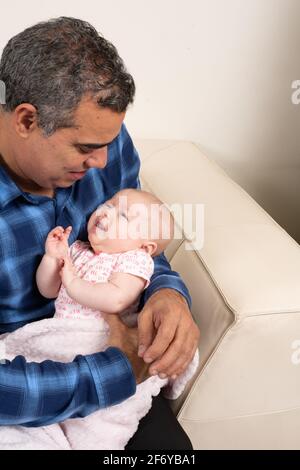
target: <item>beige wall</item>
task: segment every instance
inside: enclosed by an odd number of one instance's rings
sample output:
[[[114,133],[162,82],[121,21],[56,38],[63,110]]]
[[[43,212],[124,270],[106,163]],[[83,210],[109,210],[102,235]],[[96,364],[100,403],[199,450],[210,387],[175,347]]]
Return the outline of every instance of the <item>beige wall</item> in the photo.
[[[116,45],[136,80],[137,94],[135,105],[128,113],[127,125],[135,137],[187,139],[199,143],[200,147],[220,164],[238,182],[293,236],[300,242],[300,105],[296,106],[291,103],[291,82],[300,78],[300,0],[294,0],[109,0],[88,0],[78,3],[66,0],[54,0],[50,3],[29,0],[23,2],[12,0],[1,5],[0,47],[2,48],[9,37],[36,21],[59,15],[77,16],[90,21],[109,39]]]

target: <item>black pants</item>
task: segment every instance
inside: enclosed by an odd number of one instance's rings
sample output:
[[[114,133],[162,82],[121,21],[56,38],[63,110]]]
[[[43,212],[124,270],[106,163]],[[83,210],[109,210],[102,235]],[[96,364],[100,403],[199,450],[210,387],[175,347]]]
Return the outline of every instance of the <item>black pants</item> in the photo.
[[[125,448],[125,450],[193,450],[192,445],[187,435],[177,420],[169,405],[167,400],[160,395],[153,398],[152,408],[144,418],[140,421],[138,429]]]

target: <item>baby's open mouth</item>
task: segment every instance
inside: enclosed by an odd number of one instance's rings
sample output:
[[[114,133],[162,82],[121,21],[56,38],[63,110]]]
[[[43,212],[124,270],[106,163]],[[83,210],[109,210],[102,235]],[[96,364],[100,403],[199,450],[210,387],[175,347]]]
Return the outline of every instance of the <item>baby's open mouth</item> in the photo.
[[[101,220],[97,219],[99,220],[96,220],[95,225],[95,227],[103,231],[107,231],[107,226],[105,226],[103,225]]]

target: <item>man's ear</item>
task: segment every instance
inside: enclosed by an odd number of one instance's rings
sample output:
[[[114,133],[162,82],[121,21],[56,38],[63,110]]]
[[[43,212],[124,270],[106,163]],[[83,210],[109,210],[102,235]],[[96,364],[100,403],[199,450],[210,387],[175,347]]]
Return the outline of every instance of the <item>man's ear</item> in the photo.
[[[22,103],[15,108],[14,112],[15,130],[21,137],[26,138],[38,127],[37,118],[37,112],[36,108],[32,105],[28,103]]]
[[[145,250],[151,256],[153,256],[157,250],[157,243],[152,241],[147,241],[143,243],[141,248]]]

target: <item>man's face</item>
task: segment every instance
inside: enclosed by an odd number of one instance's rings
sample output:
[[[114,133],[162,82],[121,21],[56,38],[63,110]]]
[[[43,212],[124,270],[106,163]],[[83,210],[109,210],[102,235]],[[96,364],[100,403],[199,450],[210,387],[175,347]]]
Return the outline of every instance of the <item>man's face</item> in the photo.
[[[23,140],[22,146],[17,153],[15,162],[20,174],[30,185],[53,190],[57,187],[68,187],[78,180],[84,177],[85,172],[91,168],[105,168],[107,161],[107,145],[118,136],[126,113],[117,113],[109,109],[101,108],[91,100],[83,99],[75,113],[75,127],[57,130],[51,137],[45,137],[39,128],[35,129],[27,139]]]

